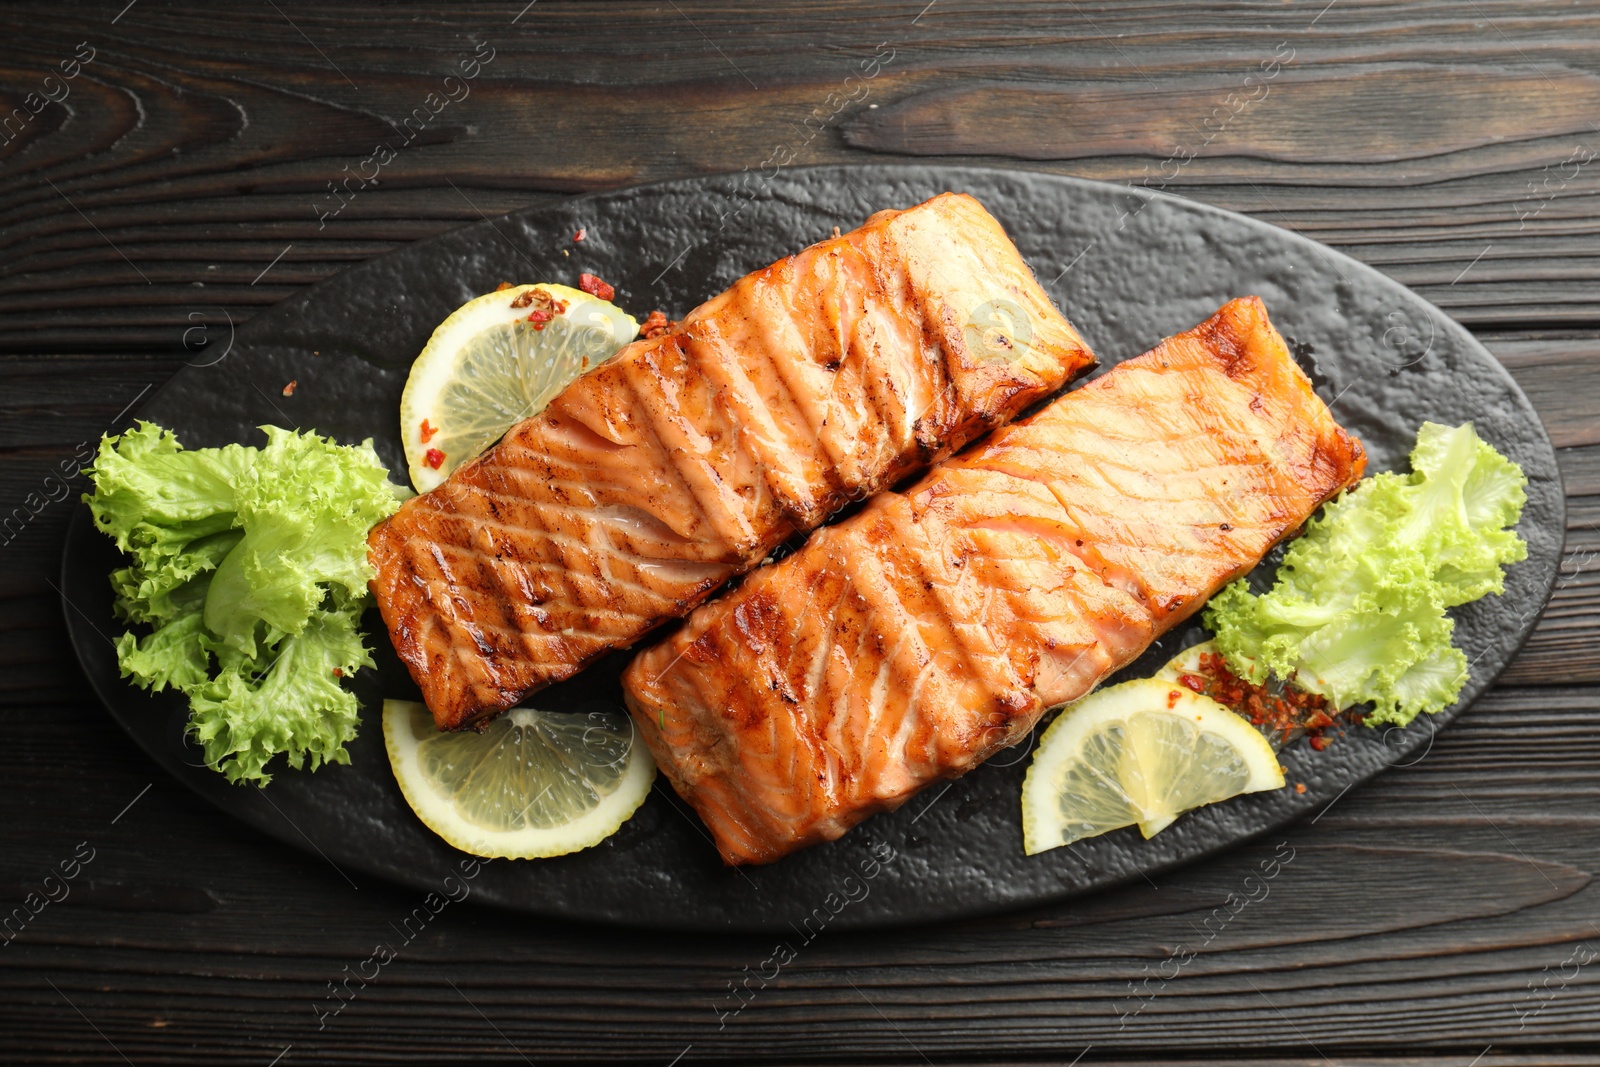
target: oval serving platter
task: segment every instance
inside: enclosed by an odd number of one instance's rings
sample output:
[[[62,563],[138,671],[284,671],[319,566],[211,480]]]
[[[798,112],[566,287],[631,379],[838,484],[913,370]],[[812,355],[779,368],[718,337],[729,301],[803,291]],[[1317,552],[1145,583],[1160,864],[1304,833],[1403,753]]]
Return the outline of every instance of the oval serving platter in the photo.
[[[615,285],[618,303],[641,319],[657,307],[676,317],[743,276],[886,207],[906,207],[947,189],[972,193],[1003,223],[1037,276],[1108,368],[1203,320],[1234,295],[1259,294],[1341,423],[1365,443],[1372,471],[1403,469],[1419,423],[1473,420],[1484,437],[1523,467],[1531,483],[1521,525],[1530,556],[1509,570],[1505,593],[1456,610],[1456,641],[1471,661],[1471,677],[1457,706],[1402,730],[1353,729],[1320,754],[1301,739],[1282,753],[1289,780],[1307,787],[1246,796],[1189,814],[1149,842],[1130,828],[1031,858],[1022,853],[1018,797],[1032,738],[956,782],[924,792],[895,813],[874,817],[838,841],[760,868],[724,868],[694,814],[661,778],[640,811],[603,845],[555,860],[487,862],[473,885],[479,900],[540,915],[684,930],[790,929],[821,909],[833,928],[885,926],[994,913],[1102,889],[1215,853],[1323,807],[1388,765],[1416,761],[1440,729],[1490,685],[1527,638],[1555,582],[1564,535],[1565,507],[1554,452],[1534,410],[1503,367],[1457,323],[1404,287],[1340,253],[1260,221],[1163,194],[1039,173],[936,165],[802,168],[765,178],[720,175],[592,195],[464,227],[343,273],[248,322],[222,349],[183,369],[134,414],[172,428],[187,447],[259,442],[263,422],[317,430],[349,443],[370,437],[397,478],[404,478],[397,405],[409,365],[437,323],[463,302],[506,281],[573,282],[585,270]],[[117,633],[108,578],[119,556],[79,506],[68,535],[62,567],[63,610],[84,671],[115,718],[160,765],[215,805],[267,834],[321,857],[347,878],[358,872],[433,891],[464,857],[426,830],[407,807],[390,773],[380,725],[381,698],[417,695],[374,610],[365,621],[380,666],[355,679],[363,714],[350,765],[307,774],[281,768],[266,789],[230,786],[184,737],[184,699],[144,693],[120,679],[107,634]],[[579,711],[620,706],[621,653],[532,699],[542,707]],[[1202,633],[1194,624],[1165,638],[1122,676],[1143,676]]]

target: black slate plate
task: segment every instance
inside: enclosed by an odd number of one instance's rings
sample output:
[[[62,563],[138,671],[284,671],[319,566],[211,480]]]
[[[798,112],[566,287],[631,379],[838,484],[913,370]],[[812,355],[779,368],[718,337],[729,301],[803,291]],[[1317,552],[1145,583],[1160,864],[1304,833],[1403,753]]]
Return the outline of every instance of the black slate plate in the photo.
[[[189,447],[258,441],[261,422],[312,428],[350,442],[371,436],[391,468],[403,472],[396,407],[409,363],[437,323],[459,304],[503,281],[572,281],[586,269],[616,284],[619,302],[641,317],[657,306],[677,316],[743,275],[885,207],[905,207],[947,189],[974,193],[1004,224],[1039,277],[1107,367],[1203,320],[1231,296],[1260,294],[1343,424],[1365,442],[1373,471],[1403,466],[1419,422],[1475,420],[1482,435],[1520,464],[1531,480],[1522,526],[1530,557],[1510,570],[1504,593],[1458,610],[1456,638],[1473,665],[1459,706],[1403,730],[1354,730],[1322,754],[1299,742],[1284,752],[1290,780],[1307,786],[1241,798],[1189,815],[1148,843],[1130,829],[1031,858],[1022,854],[1017,798],[1031,743],[1008,751],[959,782],[920,795],[895,814],[873,818],[841,840],[758,869],[723,868],[695,817],[664,782],[619,833],[598,847],[558,860],[487,863],[473,883],[476,899],[545,915],[694,930],[869,927],[995,912],[1106,887],[1218,851],[1325,806],[1387,765],[1420,759],[1435,732],[1490,685],[1527,637],[1555,580],[1563,538],[1564,504],[1554,452],[1532,407],[1505,371],[1464,329],[1405,288],[1342,254],[1258,221],[1173,197],[1036,173],[931,166],[803,169],[772,178],[719,176],[598,194],[460,229],[344,273],[259,317],[177,375],[136,413],[172,428]],[[282,770],[266,790],[229,786],[185,739],[182,699],[150,696],[120,681],[108,636],[116,633],[107,578],[117,555],[79,507],[66,544],[62,578],[67,622],[85,671],[114,716],[161,765],[214,804],[273,836],[316,853],[352,881],[373,875],[435,891],[464,857],[427,832],[406,807],[388,769],[379,720],[380,697],[416,694],[370,612],[381,667],[355,680],[365,710],[351,765],[308,774]],[[620,655],[537,698],[554,709],[619,699]],[[1129,672],[1146,673],[1199,634],[1196,628],[1168,637]]]

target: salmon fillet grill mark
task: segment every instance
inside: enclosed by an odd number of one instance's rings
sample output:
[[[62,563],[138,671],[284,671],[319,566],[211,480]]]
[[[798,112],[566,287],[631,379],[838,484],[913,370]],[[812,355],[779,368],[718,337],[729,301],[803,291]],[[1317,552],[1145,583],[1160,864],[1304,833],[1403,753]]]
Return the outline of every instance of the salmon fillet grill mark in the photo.
[[[571,385],[540,414],[513,427],[494,448],[457,469],[441,487],[410,501],[369,535],[374,593],[393,640],[441,728],[454,728],[513,705],[530,691],[569,676],[608,650],[629,645],[659,623],[683,615],[796,531],[810,531],[840,508],[950,453],[1054,391],[1094,363],[1088,348],[1051,303],[997,222],[969,196],[945,194],[909,210],[880,212],[860,228],[757,271],[690,313],[674,332],[630,346]]]
[[[907,491],[881,494],[851,519],[817,533],[796,555],[751,573],[738,589],[695,610],[679,632],[638,656],[623,675],[627,702],[662,771],[699,813],[729,864],[768,862],[804,846],[836,838],[872,813],[893,809],[929,783],[962,775],[997,750],[1022,740],[1047,708],[1078,698],[1200,607],[1219,587],[1243,574],[1365,469],[1364,451],[1336,423],[1293,360],[1257,298],[1232,301],[1207,322],[1128,362],[935,469]]]

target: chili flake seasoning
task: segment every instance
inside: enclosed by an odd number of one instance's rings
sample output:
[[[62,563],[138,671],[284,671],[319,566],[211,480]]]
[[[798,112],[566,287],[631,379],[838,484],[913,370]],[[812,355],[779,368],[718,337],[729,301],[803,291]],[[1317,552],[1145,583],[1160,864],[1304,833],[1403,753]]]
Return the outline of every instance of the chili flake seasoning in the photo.
[[[424,418],[421,423],[419,429],[419,436],[422,443],[428,443],[438,431],[439,429],[431,426],[428,419]]]
[[[579,289],[601,300],[611,301],[615,294],[614,287],[606,283],[596,276],[588,273],[581,273],[579,279]]]
[[[582,242],[587,238],[586,228],[579,228],[574,234],[572,240],[575,242]]]
[[[536,311],[546,312],[552,315],[565,313],[568,306],[567,302],[556,298],[545,289],[533,288],[520,294],[511,301],[510,307],[517,309],[532,307]],[[542,320],[535,320],[530,316],[529,321],[549,321],[548,317]]]
[[[291,380],[282,388],[282,396],[289,397],[293,395],[297,387],[297,380]]]
[[[549,322],[553,320],[554,316],[553,312],[537,309],[533,309],[525,320],[532,324],[535,331],[542,331]]]
[[[1322,735],[1322,730],[1335,724],[1338,712],[1322,697],[1287,684],[1276,690],[1241,679],[1228,666],[1225,657],[1221,653],[1205,652],[1200,655],[1197,672],[1184,672],[1178,679],[1178,684],[1215,700],[1286,742],[1298,731],[1310,732],[1312,749],[1323,752],[1333,741]]]
[[[669,320],[660,309],[651,312],[647,319],[640,327],[641,336],[647,340],[675,330],[679,324],[675,321]]]
[[[425,455],[425,463],[431,469],[436,470],[440,469],[445,458],[445,453],[436,448],[429,448]]]

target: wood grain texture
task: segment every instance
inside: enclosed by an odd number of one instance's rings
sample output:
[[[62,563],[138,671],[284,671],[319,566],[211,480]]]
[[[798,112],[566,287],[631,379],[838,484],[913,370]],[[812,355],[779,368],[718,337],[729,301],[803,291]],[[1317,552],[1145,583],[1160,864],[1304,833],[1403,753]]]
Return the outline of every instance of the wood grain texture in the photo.
[[[845,144],[893,154],[999,156],[1045,161],[1127,156],[1173,160],[1173,171],[1197,158],[1240,158],[1301,166],[1316,163],[1334,178],[1363,173],[1374,165],[1464,155],[1503,143],[1592,134],[1591,120],[1600,107],[1600,78],[1565,66],[1467,66],[1434,63],[1323,65],[1295,70],[1300,51],[1285,41],[1244,74],[1176,74],[1164,82],[1072,80],[1072,71],[1042,84],[987,82],[918,92],[859,116],[842,126]],[[1196,116],[1172,106],[1173,99],[1219,102]]]
[[[1316,823],[1131,889],[1018,915],[928,930],[820,938],[730,1017],[729,986],[760,970],[774,938],[692,938],[570,927],[453,904],[405,944],[395,926],[419,904],[416,895],[359,880],[354,889],[326,864],[243,832],[162,779],[140,798],[150,774],[83,694],[64,693],[69,709],[5,759],[11,789],[67,784],[99,799],[70,810],[24,802],[8,835],[8,894],[19,894],[83,840],[96,852],[68,898],[47,908],[4,950],[10,957],[1,978],[11,1047],[50,1048],[108,1061],[116,1059],[79,1010],[134,1062],[192,1047],[203,1062],[262,1062],[289,1044],[303,1063],[408,1054],[432,1062],[479,1057],[514,1059],[513,1044],[541,1062],[588,1058],[665,1063],[691,1043],[697,1060],[771,1060],[992,1057],[996,1048],[1047,1056],[1092,1045],[1099,1056],[1153,1054],[1177,1041],[1195,1056],[1236,1046],[1353,1055],[1375,1046],[1476,1054],[1490,1043],[1537,1050],[1584,1042],[1600,996],[1592,967],[1562,962],[1600,947],[1594,924],[1594,717],[1600,705],[1592,690],[1501,690],[1440,736],[1428,756],[1335,803]],[[319,1014],[334,1005],[326,985],[360,969],[381,941],[400,953],[319,1030]],[[69,745],[84,753],[70,768],[37,765]],[[1532,1000],[1527,986],[1550,978],[1550,997]],[[1258,899],[1230,909],[1229,895]]]
[[[1470,324],[1600,325],[1592,201],[1597,185],[1600,9],[1589,3],[1550,11],[1514,0],[1465,3],[1343,2],[1319,15],[1319,4],[1015,4],[1004,12],[967,0],[859,5],[829,0],[803,6],[696,3],[692,12],[628,0],[593,6],[544,0],[514,23],[520,5],[454,5],[449,16],[383,17],[306,5],[238,9],[222,20],[202,8],[141,3],[120,19],[64,24],[47,4],[11,4],[0,13],[7,53],[0,67],[0,119],[21,112],[0,139],[0,347],[179,345],[194,321],[237,321],[350,264],[445,228],[566,193],[761,163],[782,147],[797,165],[916,155],[1035,166],[1190,195],[1294,228],[1368,260]],[[443,81],[473,54],[493,55],[464,90]],[[95,55],[69,83],[58,74],[83,41]],[[386,167],[362,167],[380,142],[398,146]],[[93,302],[69,290],[95,285]]]
[[[1557,450],[1568,503],[1568,533],[1563,562],[1551,600],[1527,645],[1501,679],[1507,684],[1600,683],[1600,409],[1600,337],[1490,337],[1483,338],[1493,353],[1504,363],[1533,402]]]
[[[65,897],[0,937],[0,1062],[282,1062],[941,1063],[1444,1064],[1600,1064],[1600,888],[1600,311],[1597,178],[1600,5],[1356,0],[1273,3],[809,3],[456,4],[447,9],[284,3],[229,8],[116,0],[82,10],[25,2],[0,9],[0,566],[0,812],[0,919],[82,846],[94,850]],[[1045,909],[931,929],[823,936],[762,985],[771,938],[674,936],[557,924],[453,903],[408,942],[397,929],[419,900],[263,838],[199,804],[140,755],[94,701],[71,659],[52,582],[75,483],[60,472],[138,397],[235,324],[347,266],[465,222],[584,190],[756,165],[785,145],[797,164],[927,157],[1012,163],[1171,190],[1298,229],[1387,271],[1474,328],[1531,396],[1558,448],[1570,512],[1563,575],[1532,639],[1495,690],[1408,767],[1397,767],[1285,833],[1131,887]],[[416,110],[480,46],[495,50],[464,97],[419,121]],[[361,968],[381,940],[400,950],[335,1016],[329,984]],[[377,180],[331,193],[381,143],[403,144]],[[96,52],[68,82],[59,68],[83,40]],[[1228,96],[1268,88],[1235,113]]]

